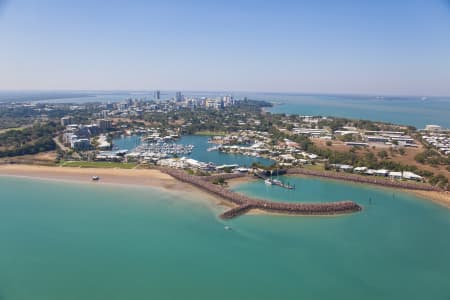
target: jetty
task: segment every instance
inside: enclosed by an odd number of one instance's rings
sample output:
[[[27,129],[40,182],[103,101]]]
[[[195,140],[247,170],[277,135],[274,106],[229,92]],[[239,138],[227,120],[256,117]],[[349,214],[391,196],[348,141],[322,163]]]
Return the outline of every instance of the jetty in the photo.
[[[235,205],[235,207],[221,214],[220,217],[224,219],[230,219],[244,214],[252,210],[257,210],[280,214],[297,215],[334,215],[352,213],[361,211],[363,207],[352,201],[344,201],[320,203],[298,203],[276,202],[261,199],[253,198],[226,189],[207,180],[206,176],[201,177],[187,174],[185,171],[181,170],[164,168],[159,170],[164,173],[169,175],[180,181],[188,183],[217,196]]]
[[[288,189],[295,189],[295,185],[291,185],[288,183],[283,183],[282,181],[275,179],[272,178],[260,172],[256,172],[255,171],[254,176],[259,178],[265,181],[265,184],[269,185],[273,185]]]

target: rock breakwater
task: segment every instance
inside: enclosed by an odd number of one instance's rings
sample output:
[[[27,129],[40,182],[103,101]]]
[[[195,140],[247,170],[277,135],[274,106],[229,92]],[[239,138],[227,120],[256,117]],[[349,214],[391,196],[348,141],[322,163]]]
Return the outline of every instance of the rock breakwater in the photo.
[[[275,202],[253,198],[234,192],[209,182],[203,178],[191,175],[181,170],[171,169],[161,169],[162,172],[168,174],[176,179],[193,185],[203,190],[220,197],[229,202],[237,206],[221,214],[221,218],[228,219],[233,218],[244,214],[253,209],[274,213],[296,215],[331,215],[351,213],[360,211],[363,207],[352,201],[345,201],[321,203],[297,203]]]

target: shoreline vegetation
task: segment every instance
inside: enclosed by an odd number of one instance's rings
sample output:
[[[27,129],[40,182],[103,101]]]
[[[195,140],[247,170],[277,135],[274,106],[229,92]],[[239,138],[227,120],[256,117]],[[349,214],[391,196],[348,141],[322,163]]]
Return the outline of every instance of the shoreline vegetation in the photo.
[[[228,204],[228,199],[223,197],[222,192],[237,194],[227,189],[220,187],[220,192],[216,193],[204,188],[206,182],[207,186],[216,189],[218,186],[206,181],[213,178],[190,176],[200,183],[194,185],[191,177],[189,180],[180,180],[180,176],[172,176],[174,170],[178,174],[187,174],[183,171],[168,169],[168,172],[163,169],[136,169],[102,168],[97,166],[92,168],[88,167],[60,166],[42,166],[18,164],[0,164],[0,175],[43,179],[68,181],[89,182],[93,175],[100,176],[102,183],[147,186],[169,190],[176,190],[194,193],[199,192],[210,197],[213,193],[215,202],[221,204]],[[348,174],[334,174],[331,172],[323,172],[301,169],[301,171],[295,170],[288,172],[288,175],[294,175],[318,177],[364,184],[368,184],[397,189],[407,193],[410,193],[425,200],[432,201],[450,209],[450,194],[427,186],[422,186],[418,189],[410,185],[416,185],[411,183],[395,184],[389,184],[389,181],[381,179],[375,179],[371,182],[367,180],[356,180],[348,177]],[[229,176],[228,181],[230,186],[256,180],[253,176],[241,175],[237,176]],[[252,213],[262,211],[272,213],[280,213],[277,210],[261,209],[250,205],[242,208],[244,213],[248,210],[253,210]],[[197,189],[190,188],[193,184]],[[366,177],[359,177],[366,179]]]
[[[223,131],[198,131],[194,133],[194,135],[207,136],[226,136],[227,133]]]

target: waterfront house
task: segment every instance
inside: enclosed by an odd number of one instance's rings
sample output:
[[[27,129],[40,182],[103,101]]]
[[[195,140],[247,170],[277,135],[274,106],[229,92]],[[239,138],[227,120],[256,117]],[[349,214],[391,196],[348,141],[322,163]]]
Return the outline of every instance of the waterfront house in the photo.
[[[416,174],[412,172],[408,171],[404,171],[402,175],[403,178],[409,180],[422,181],[423,179],[423,177]]]
[[[367,171],[369,169],[366,167],[356,167],[355,169],[354,167],[354,172],[358,173],[362,173]]]
[[[394,179],[401,179],[402,177],[402,172],[398,172],[393,171],[389,172],[389,175],[388,173],[389,178]]]
[[[388,176],[389,172],[389,170],[383,169],[378,169],[380,170],[375,170],[375,175],[378,176],[384,176],[384,177]]]

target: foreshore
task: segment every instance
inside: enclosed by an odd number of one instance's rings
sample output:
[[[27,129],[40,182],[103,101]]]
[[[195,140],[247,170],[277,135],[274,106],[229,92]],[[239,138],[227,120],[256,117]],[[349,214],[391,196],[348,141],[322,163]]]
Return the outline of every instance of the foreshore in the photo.
[[[92,182],[92,176],[98,176],[102,179],[98,183],[137,185],[142,185],[158,187],[170,189],[177,187],[180,183],[169,176],[157,170],[145,169],[122,169],[90,168],[68,167],[57,167],[13,164],[0,165],[0,175],[48,179],[66,181]]]
[[[183,193],[188,193],[192,199],[196,199],[209,204],[226,204],[221,199],[185,183],[179,181],[155,169],[135,169],[91,168],[67,167],[26,165],[17,164],[0,164],[0,176],[5,176],[67,182],[87,183],[97,185],[111,185],[142,186],[160,189],[168,192]],[[100,181],[92,181],[92,176],[100,176]]]
[[[55,167],[17,164],[0,164],[0,175],[7,176],[24,177],[62,181],[92,182],[91,177],[95,175],[101,177],[101,181],[94,184],[111,184],[116,185],[120,184],[129,185],[146,186],[173,191],[187,192],[195,194],[201,194],[217,203],[228,204],[218,196],[208,193],[200,188],[192,188],[192,185],[180,181],[164,173],[157,169],[115,169],[93,168]],[[404,192],[411,193],[423,199],[437,203],[450,209],[450,193],[438,191],[414,190],[391,186],[390,188],[394,188]],[[251,176],[244,176],[228,180],[230,186],[256,180]],[[315,176],[315,174],[297,174],[294,175],[309,176]],[[347,181],[344,178],[329,178],[331,179]],[[364,185],[369,183],[361,182]]]

